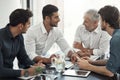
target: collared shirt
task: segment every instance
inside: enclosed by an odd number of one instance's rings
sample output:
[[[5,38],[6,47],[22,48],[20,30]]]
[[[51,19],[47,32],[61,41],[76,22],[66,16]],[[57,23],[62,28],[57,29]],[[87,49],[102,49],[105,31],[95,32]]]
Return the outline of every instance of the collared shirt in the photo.
[[[67,55],[67,54],[71,48],[70,48],[68,44],[64,38],[61,32],[55,27],[54,27],[50,30],[49,35],[47,32],[44,25],[42,24],[44,23],[41,23],[35,26],[31,27],[31,29],[28,29],[30,30],[26,33],[25,38],[25,47],[27,51],[28,54],[32,60],[37,56],[40,56],[38,55],[42,56],[46,55],[46,54],[50,48],[51,48],[54,43],[57,43],[62,51]]]
[[[23,36],[21,34],[15,37],[15,38],[13,37],[11,31],[10,33],[9,25],[9,23],[5,28],[1,29],[0,30],[0,77],[20,77],[21,75],[21,70],[15,70],[11,69],[13,68],[13,62],[16,56],[18,60],[21,64],[22,64],[26,66],[29,66],[33,64],[33,63],[28,57],[25,50],[23,40]]]
[[[111,71],[111,72],[116,73],[116,72],[120,74],[120,29],[116,29],[113,33],[112,37],[110,41],[110,57],[106,65],[106,68]]]
[[[86,49],[87,48],[93,49],[93,54],[99,56],[103,55],[107,52],[109,51],[109,42],[111,37],[108,35],[109,34],[104,31],[103,32],[99,26],[94,30],[95,31],[90,32],[87,30],[86,30],[84,25],[80,25],[77,29],[75,36],[75,37],[74,41],[77,42],[82,43]]]

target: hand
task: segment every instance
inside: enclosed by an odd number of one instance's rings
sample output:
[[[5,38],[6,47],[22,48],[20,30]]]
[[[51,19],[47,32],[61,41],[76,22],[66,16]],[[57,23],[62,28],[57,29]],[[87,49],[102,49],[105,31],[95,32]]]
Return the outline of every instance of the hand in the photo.
[[[79,56],[80,57],[90,56],[90,54],[89,53],[84,51],[85,52],[81,51],[78,51],[77,53]]]
[[[93,54],[93,49],[85,48],[81,50],[83,51],[82,52],[86,54],[86,56],[89,56]]]
[[[34,66],[38,66],[42,68],[45,68],[45,66],[40,60],[39,62],[34,65]]]
[[[35,75],[35,71],[36,67],[30,67],[32,68],[28,68],[29,76],[31,76]]]
[[[50,63],[52,63],[53,58],[58,57],[54,54],[52,54],[49,59],[50,59]]]
[[[87,60],[83,59],[79,59],[79,61],[77,63],[81,70],[82,69],[88,70],[88,69],[90,65],[90,64]]]
[[[74,53],[75,54],[72,54],[70,58],[71,60],[71,62],[75,63],[75,61],[76,63],[79,57],[78,54]]]
[[[35,66],[30,68],[22,70],[21,71],[21,76],[26,76],[26,77],[30,76],[34,76],[36,74],[36,70],[37,66]]]
[[[36,66],[34,66],[32,67],[28,69],[27,69],[29,73],[29,77],[30,76],[36,75],[42,73],[44,69],[42,67]]]
[[[53,53],[50,57],[50,59],[57,56],[55,54],[54,55]]]
[[[81,58],[81,59],[85,59],[86,60],[90,63],[92,63],[94,61],[89,58],[91,57],[86,56]]]

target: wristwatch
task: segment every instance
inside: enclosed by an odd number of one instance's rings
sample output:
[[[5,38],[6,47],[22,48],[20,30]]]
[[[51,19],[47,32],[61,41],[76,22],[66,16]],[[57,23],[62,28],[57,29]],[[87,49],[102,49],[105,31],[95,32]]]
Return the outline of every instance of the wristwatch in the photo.
[[[24,77],[28,77],[29,75],[29,73],[27,69],[25,69],[24,72]]]

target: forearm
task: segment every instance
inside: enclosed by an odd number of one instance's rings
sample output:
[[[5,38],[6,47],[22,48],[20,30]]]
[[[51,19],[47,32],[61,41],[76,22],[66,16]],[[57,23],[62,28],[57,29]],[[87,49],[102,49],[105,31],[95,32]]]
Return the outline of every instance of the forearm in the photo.
[[[73,53],[74,52],[70,50],[67,55],[67,57],[71,58],[71,57]]]
[[[86,69],[100,74],[111,77],[115,76],[114,75],[114,74],[107,69],[106,68],[105,66],[97,66],[91,65]]]
[[[103,60],[104,59],[100,60],[92,61],[90,63],[94,65],[105,66],[107,62],[107,59]]]
[[[26,52],[24,47],[22,48],[21,48],[17,55],[17,58],[20,63],[21,64],[25,66],[23,67],[28,67],[34,64],[35,64],[29,57]]]
[[[43,63],[51,63],[51,62],[50,58],[46,58],[39,56],[38,56],[34,58],[34,60],[36,63],[40,61]]]

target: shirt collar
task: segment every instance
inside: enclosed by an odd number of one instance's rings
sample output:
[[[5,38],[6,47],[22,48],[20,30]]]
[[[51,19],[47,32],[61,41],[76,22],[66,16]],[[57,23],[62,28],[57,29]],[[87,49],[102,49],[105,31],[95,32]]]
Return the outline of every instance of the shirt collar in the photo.
[[[10,24],[7,24],[6,27],[7,32],[9,37],[12,38],[13,38],[13,36],[10,30]]]
[[[96,26],[98,27],[93,31],[91,32],[94,33],[99,33],[101,29],[100,26]],[[86,32],[90,32],[89,31],[85,29]],[[85,26],[84,25],[84,27],[85,27]]]
[[[6,27],[6,29],[8,36],[9,37],[13,39],[17,38],[19,35],[15,37],[14,38],[10,30],[10,24],[7,24]]]
[[[120,29],[115,29],[114,30],[114,31],[112,35],[112,36],[119,30],[120,30]]]
[[[41,29],[43,33],[43,34],[47,34],[48,36],[48,33],[46,29],[45,28],[44,24],[42,22],[41,27]],[[54,28],[53,28],[49,31],[51,32]]]
[[[92,32],[99,33],[101,29],[100,30],[100,26],[96,26],[98,27]]]
[[[41,25],[41,29],[43,33],[44,34],[48,34],[43,23]]]

